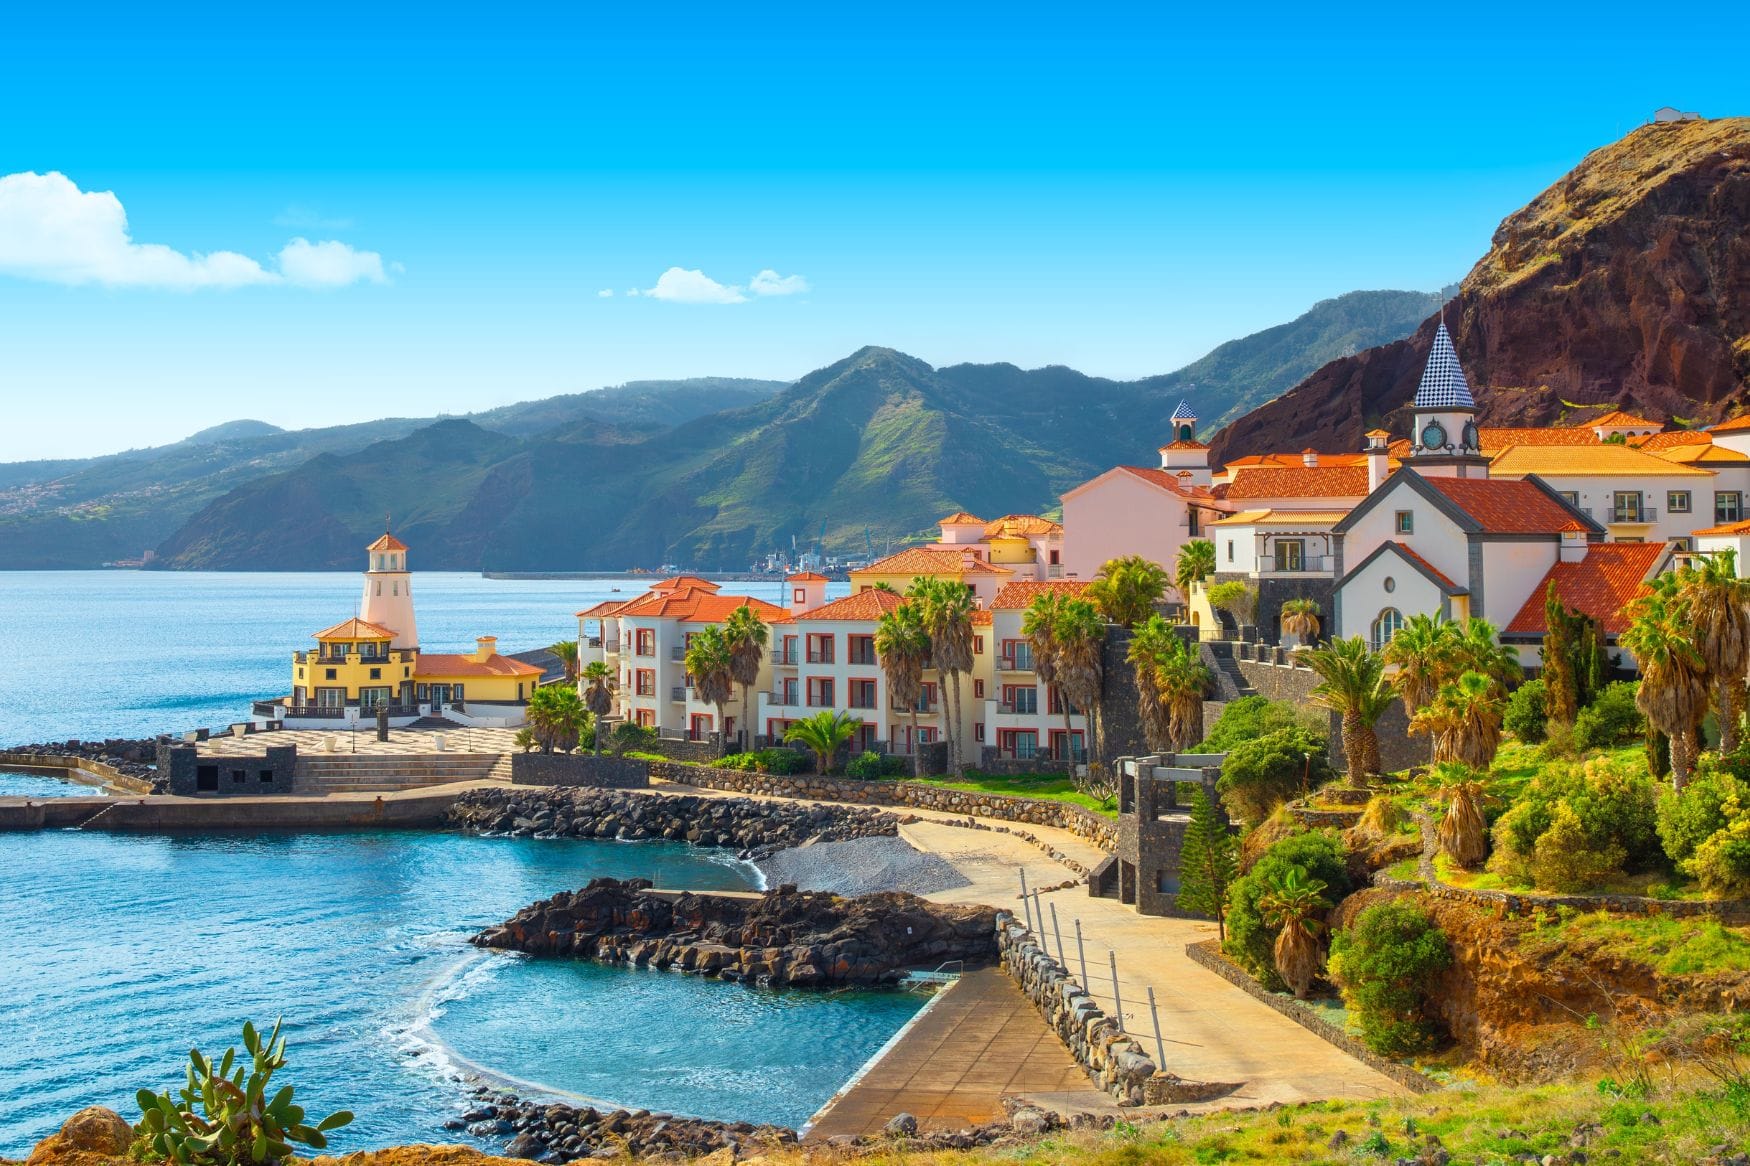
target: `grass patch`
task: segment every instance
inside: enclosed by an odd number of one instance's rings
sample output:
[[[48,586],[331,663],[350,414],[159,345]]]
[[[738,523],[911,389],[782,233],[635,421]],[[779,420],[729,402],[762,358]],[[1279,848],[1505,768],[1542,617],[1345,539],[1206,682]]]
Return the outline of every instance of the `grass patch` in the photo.
[[[1554,912],[1528,934],[1525,941],[1552,948],[1595,944],[1604,953],[1649,967],[1667,976],[1750,971],[1750,929],[1727,927],[1713,920],[1676,919],[1664,916],[1630,917],[1596,913],[1582,915],[1569,912]]]
[[[1019,775],[1014,776],[981,774],[968,771],[963,780],[951,780],[945,777],[932,777],[913,780],[920,784],[965,792],[999,794],[1065,802],[1088,809],[1107,817],[1116,818],[1116,808],[1076,790],[1072,781],[1066,776],[1057,774]]]

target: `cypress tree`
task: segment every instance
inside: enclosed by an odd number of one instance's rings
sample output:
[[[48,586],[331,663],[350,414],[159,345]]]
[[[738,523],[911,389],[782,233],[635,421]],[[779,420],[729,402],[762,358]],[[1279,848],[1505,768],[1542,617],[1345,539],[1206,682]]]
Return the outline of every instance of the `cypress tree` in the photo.
[[[1228,890],[1238,874],[1237,844],[1224,818],[1204,789],[1200,788],[1194,794],[1188,826],[1182,842],[1180,857],[1180,886],[1176,903],[1181,910],[1214,918],[1218,925],[1218,937],[1225,942],[1225,915]]]
[[[1546,703],[1549,724],[1571,727],[1575,721],[1579,705],[1577,679],[1574,666],[1572,634],[1573,624],[1552,583],[1547,587],[1545,605],[1546,633],[1542,644],[1543,678],[1546,690]]]

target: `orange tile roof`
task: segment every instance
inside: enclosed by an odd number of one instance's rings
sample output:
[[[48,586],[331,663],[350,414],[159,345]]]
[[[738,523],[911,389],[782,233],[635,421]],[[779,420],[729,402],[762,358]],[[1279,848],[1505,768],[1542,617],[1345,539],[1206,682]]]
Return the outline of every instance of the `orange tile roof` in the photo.
[[[1420,567],[1448,588],[1454,590],[1463,590],[1448,576],[1430,563],[1423,557],[1406,545],[1401,542],[1393,540],[1392,544],[1397,552],[1407,559]]]
[[[1080,597],[1090,584],[1086,581],[1068,580],[1026,580],[1006,583],[998,591],[990,606],[992,610],[1004,609],[1008,610],[1028,608],[1035,597],[1044,594],[1058,594],[1070,597]]]
[[[1199,441],[1186,439],[1179,439],[1159,447],[1159,450],[1206,450],[1211,448],[1208,444]]]
[[[857,574],[897,574],[954,576],[972,574],[1013,574],[1006,568],[993,566],[978,552],[952,547],[913,547],[890,555],[852,573]]]
[[[636,600],[609,600],[600,602],[575,614],[577,618],[584,619],[591,618],[598,619],[618,613],[623,608]]]
[[[1489,473],[1503,476],[1533,474],[1543,475],[1616,476],[1708,476],[1709,471],[1692,468],[1627,446],[1607,443],[1585,448],[1524,446],[1511,447],[1494,454]]]
[[[672,590],[690,588],[714,592],[721,590],[719,585],[703,578],[687,575],[681,575],[651,585],[651,591]]]
[[[1316,453],[1320,467],[1341,467],[1364,466],[1367,455],[1363,453],[1322,453],[1310,449],[1301,453],[1270,453],[1244,456],[1225,462],[1223,469],[1228,470],[1266,468],[1305,468],[1305,453]]]
[[[1503,450],[1515,446],[1597,446],[1602,443],[1590,427],[1480,427],[1479,440],[1483,451]]]
[[[1605,634],[1618,635],[1629,623],[1621,610],[1633,598],[1668,549],[1663,543],[1591,543],[1584,559],[1577,562],[1556,562],[1503,631],[1507,634],[1544,634],[1547,630],[1544,611],[1547,589],[1553,582],[1558,596],[1566,606],[1599,620]]]
[[[430,678],[506,677],[539,676],[545,672],[541,667],[525,663],[494,652],[484,660],[477,660],[471,655],[436,654],[421,652],[414,668],[415,679]]]
[[[355,617],[314,634],[313,638],[320,640],[392,639],[395,633],[391,630]]]
[[[986,521],[966,511],[960,511],[939,520],[938,525],[959,525],[982,524]]]
[[[785,614],[785,609],[760,599],[745,596],[716,594],[715,588],[709,590],[688,586],[672,592],[653,592],[630,602],[618,614],[623,617],[671,619],[684,622],[718,623],[726,618],[745,603],[768,622]]]
[[[1667,448],[1689,445],[1708,445],[1713,442],[1709,432],[1690,430],[1672,430],[1644,436],[1630,436],[1625,439],[1632,446],[1648,452],[1655,452]]]
[[[1732,432],[1750,429],[1750,413],[1746,413],[1709,427],[1711,432]]]
[[[1736,536],[1750,534],[1750,518],[1742,521],[1718,525],[1694,531],[1695,536]]]
[[[1209,487],[1193,486],[1188,485],[1173,473],[1158,468],[1123,465],[1114,467],[1114,471],[1122,471],[1185,498],[1193,500],[1204,500],[1214,496]]]
[[[984,530],[984,536],[988,538],[1005,535],[1018,536],[1027,536],[1061,534],[1063,530],[1061,525],[1036,515],[1018,514],[1010,514],[987,523]]]
[[[1686,465],[1703,464],[1724,464],[1750,462],[1750,456],[1738,451],[1710,444],[1684,444],[1667,446],[1651,451],[1651,456]]]
[[[1227,491],[1228,499],[1291,497],[1363,497],[1368,493],[1368,474],[1364,465],[1324,465],[1309,467],[1303,465],[1295,467],[1246,468],[1236,473]]]
[[[873,621],[901,606],[904,601],[903,597],[893,592],[871,588],[830,602],[808,611],[790,614],[771,622],[794,623],[816,620]]]
[[[993,620],[992,614],[989,610],[977,609],[970,613],[970,617],[969,621],[972,626],[988,626],[992,624]]]
[[[1536,484],[1523,480],[1428,477],[1424,481],[1460,508],[1490,533],[1555,533],[1571,531],[1588,532],[1590,527]]]
[[[1590,427],[1659,427],[1660,423],[1619,410],[1614,410],[1587,423]]]
[[[369,551],[405,551],[409,549],[405,543],[386,532],[366,548]]]
[[[828,582],[827,577],[821,574],[811,571],[791,575],[786,578],[786,582]]]

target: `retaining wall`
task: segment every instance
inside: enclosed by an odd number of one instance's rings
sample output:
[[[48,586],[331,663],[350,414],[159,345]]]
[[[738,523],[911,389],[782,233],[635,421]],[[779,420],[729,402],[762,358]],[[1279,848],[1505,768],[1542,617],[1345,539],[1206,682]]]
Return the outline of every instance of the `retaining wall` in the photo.
[[[1111,854],[1117,847],[1118,820],[1109,818],[1072,804],[1011,795],[955,790],[905,781],[865,781],[809,775],[782,776],[716,768],[651,762],[650,775],[669,782],[757,795],[908,807],[1061,828]]]
[[[1750,925],[1750,900],[1664,900],[1630,895],[1594,894],[1520,893],[1457,887],[1437,881],[1429,882],[1401,879],[1379,872],[1372,879],[1374,887],[1413,892],[1433,898],[1491,908],[1506,914],[1524,916],[1543,910],[1566,908],[1582,913],[1605,912],[1616,914],[1693,919],[1713,919],[1729,926]]]
[[[105,785],[135,793],[150,794],[153,786],[149,780],[125,774],[105,763],[80,756],[38,753],[0,752],[0,768],[21,772],[36,772],[61,775],[84,784]]]
[[[640,759],[589,754],[547,754],[530,752],[511,754],[512,784],[531,786],[574,786],[617,789],[648,789],[650,764]]]
[[[1313,708],[1309,700],[1311,691],[1321,681],[1310,668],[1291,664],[1292,654],[1278,648],[1239,644],[1235,661],[1242,674],[1257,693],[1269,699],[1287,702],[1329,719],[1329,752],[1332,764],[1339,773],[1347,767],[1338,715]],[[1409,736],[1407,717],[1400,701],[1391,704],[1375,725],[1384,772],[1394,772],[1428,762],[1427,738]],[[1238,653],[1248,649],[1251,655],[1266,655],[1269,659],[1248,659]],[[1284,663],[1270,662],[1280,655]]]

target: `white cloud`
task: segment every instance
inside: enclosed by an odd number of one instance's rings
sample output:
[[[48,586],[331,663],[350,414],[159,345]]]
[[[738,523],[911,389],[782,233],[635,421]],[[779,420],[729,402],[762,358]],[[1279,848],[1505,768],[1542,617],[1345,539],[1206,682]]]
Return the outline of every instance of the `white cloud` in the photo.
[[[270,270],[253,258],[231,251],[183,253],[165,245],[135,242],[129,234],[126,213],[114,192],[85,192],[60,172],[0,175],[0,274],[61,284],[164,288],[180,290],[286,283],[313,288],[337,287],[360,281],[387,282],[382,257],[335,241],[314,243],[294,238],[278,255],[279,270]]]
[[[312,243],[300,237],[292,240],[278,254],[281,273],[288,282],[305,287],[320,288],[341,287],[357,282],[387,283],[387,279],[381,257],[378,253],[353,250],[349,245],[336,241]]]
[[[760,296],[785,296],[806,293],[811,289],[806,278],[798,274],[782,276],[772,269],[764,269],[755,275],[750,282],[749,289],[753,294]]]
[[[684,269],[677,266],[668,269],[658,279],[655,286],[643,292],[648,297],[672,302],[702,304],[729,304],[745,302],[746,298],[741,288],[718,283],[697,269]]]
[[[598,291],[598,298],[612,298],[615,294],[614,290],[610,288],[606,288]]]

